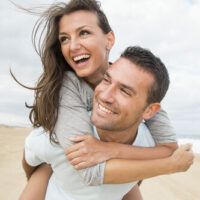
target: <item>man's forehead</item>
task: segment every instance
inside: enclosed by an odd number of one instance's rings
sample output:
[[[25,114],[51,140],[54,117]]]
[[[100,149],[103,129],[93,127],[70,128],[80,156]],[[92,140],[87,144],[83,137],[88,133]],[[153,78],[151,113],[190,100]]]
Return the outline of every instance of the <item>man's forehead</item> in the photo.
[[[111,65],[107,71],[107,75],[114,80],[120,83],[124,84],[128,86],[133,87],[134,87],[137,91],[136,86],[139,90],[140,86],[144,87],[148,87],[154,82],[154,78],[153,75],[146,71],[142,68],[138,66],[131,61],[126,58],[119,58]]]
[[[134,86],[133,85],[132,80],[132,76],[134,72],[134,70],[131,65],[133,64],[128,59],[122,58],[118,58],[105,73],[106,76],[112,79],[113,82],[117,83],[122,86],[125,85],[128,87]]]
[[[133,74],[134,72],[134,68],[131,67],[135,64],[133,63],[127,59],[125,58],[121,58],[121,57],[119,58],[109,67],[107,71],[109,75],[110,74],[111,76],[111,74],[115,75],[113,74],[117,75],[126,76],[128,71],[132,72]]]

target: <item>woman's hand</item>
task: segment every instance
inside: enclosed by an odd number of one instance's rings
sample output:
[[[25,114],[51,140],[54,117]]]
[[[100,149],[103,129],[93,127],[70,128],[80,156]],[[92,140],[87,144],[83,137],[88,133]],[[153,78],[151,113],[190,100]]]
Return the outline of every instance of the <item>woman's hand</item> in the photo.
[[[113,149],[111,143],[101,141],[95,138],[94,136],[90,135],[80,135],[70,139],[71,142],[75,142],[78,144],[75,144],[67,149],[65,152],[67,159],[70,163],[75,169],[81,169],[89,167],[105,161],[109,159],[111,159],[112,151]]]
[[[187,144],[180,146],[172,155],[170,158],[172,162],[172,173],[177,172],[183,172],[189,169],[192,164],[193,164],[194,156],[193,152],[192,151],[192,145],[190,144]]]

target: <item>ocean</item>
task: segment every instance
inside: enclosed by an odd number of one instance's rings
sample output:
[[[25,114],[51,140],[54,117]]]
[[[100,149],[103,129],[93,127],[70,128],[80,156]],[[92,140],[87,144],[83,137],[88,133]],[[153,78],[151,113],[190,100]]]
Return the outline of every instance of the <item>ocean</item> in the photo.
[[[192,149],[194,153],[199,154],[200,154],[200,136],[199,136],[194,135],[189,137],[187,136],[178,136],[178,144],[180,145],[188,143],[192,144]]]

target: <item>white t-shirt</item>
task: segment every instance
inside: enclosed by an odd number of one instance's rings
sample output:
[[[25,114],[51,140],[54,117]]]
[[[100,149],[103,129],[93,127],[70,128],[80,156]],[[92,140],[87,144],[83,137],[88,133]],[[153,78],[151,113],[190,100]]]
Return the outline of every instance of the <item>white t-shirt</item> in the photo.
[[[53,174],[50,179],[48,187],[46,196],[45,200],[100,200],[104,199],[121,200],[125,194],[129,192],[137,182],[134,182],[122,184],[105,184],[97,186],[87,186],[82,182],[80,177],[67,160],[63,150],[60,146],[49,142],[49,133],[43,133],[43,128],[39,128],[32,131],[30,135],[26,138],[25,145],[25,158],[28,164],[32,166],[36,166],[44,162],[50,164],[53,170]],[[133,145],[138,146],[148,147],[155,146],[155,143],[149,131],[145,125],[142,122],[138,129],[138,133]],[[94,136],[97,137],[96,129],[94,127]]]

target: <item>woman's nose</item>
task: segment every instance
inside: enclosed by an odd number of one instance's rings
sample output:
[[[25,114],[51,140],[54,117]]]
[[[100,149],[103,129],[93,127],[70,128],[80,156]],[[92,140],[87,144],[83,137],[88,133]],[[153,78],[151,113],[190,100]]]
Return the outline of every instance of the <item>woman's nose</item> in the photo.
[[[81,45],[79,39],[75,38],[73,39],[71,39],[70,44],[70,50],[72,51],[76,51],[80,49]]]

